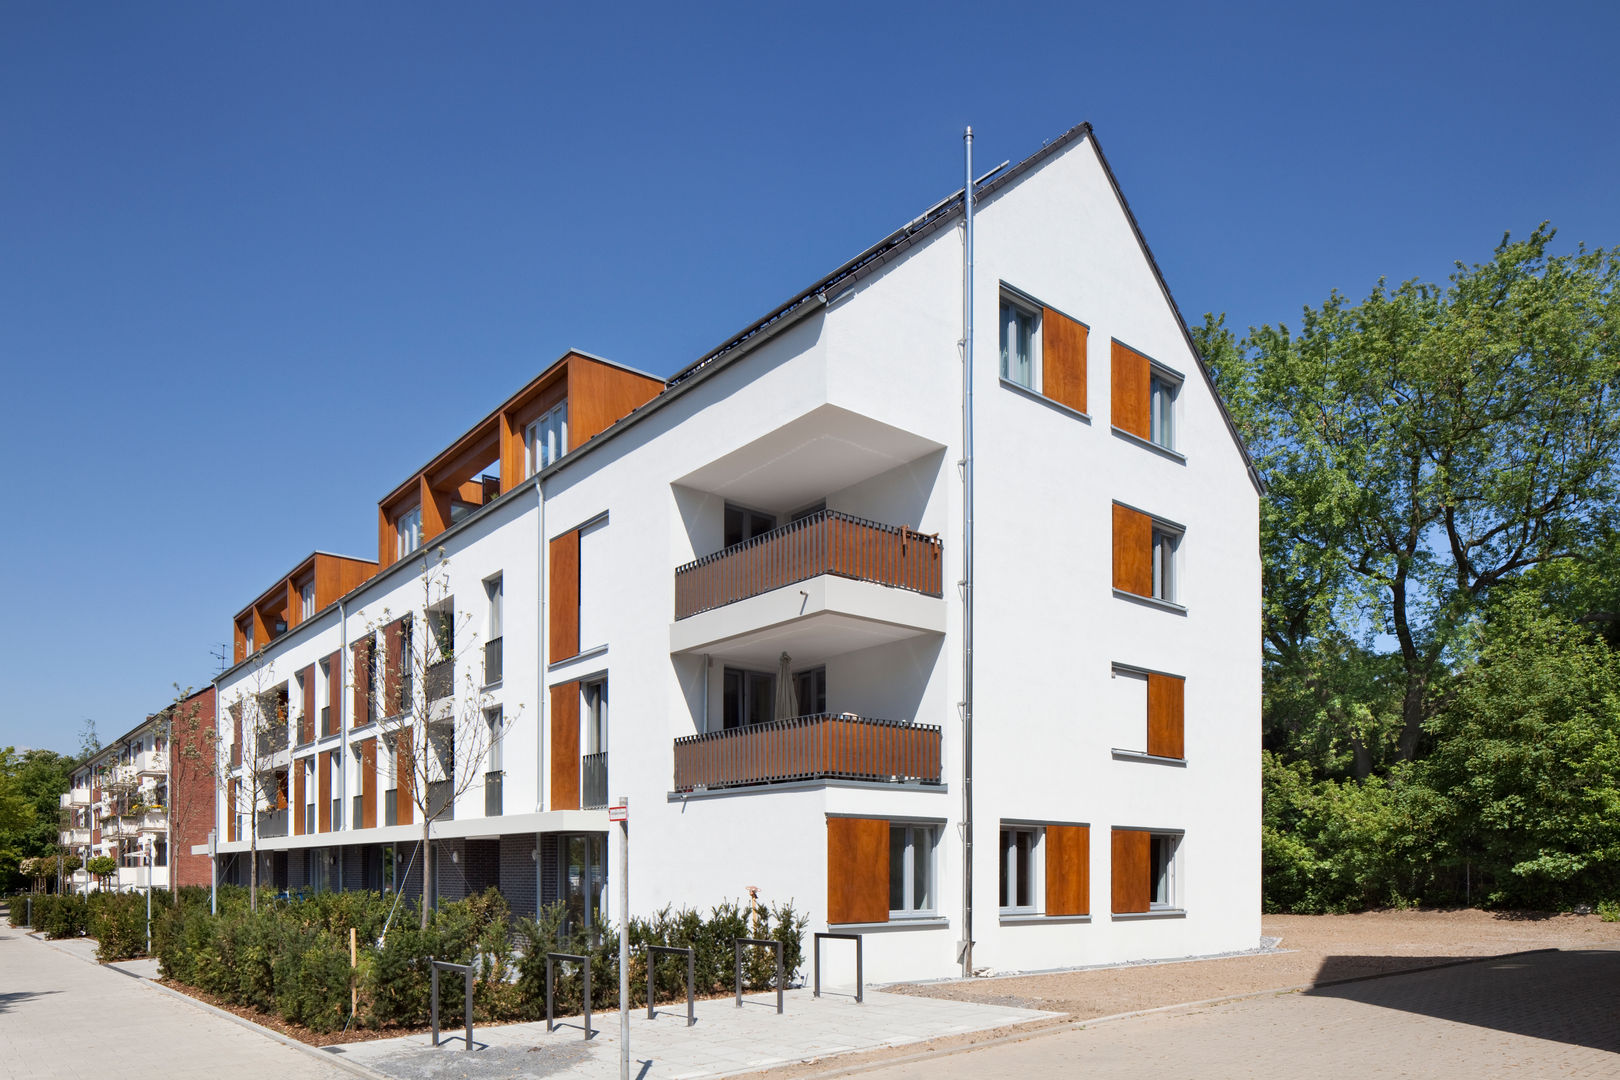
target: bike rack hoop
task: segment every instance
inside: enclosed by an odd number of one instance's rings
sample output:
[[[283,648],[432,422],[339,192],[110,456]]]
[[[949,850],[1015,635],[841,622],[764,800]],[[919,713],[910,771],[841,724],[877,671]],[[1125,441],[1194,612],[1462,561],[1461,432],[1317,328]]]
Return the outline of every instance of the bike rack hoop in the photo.
[[[647,1009],[648,1020],[655,1017],[654,1001],[656,962],[658,954],[684,955],[686,959],[687,1023],[688,1028],[695,1024],[695,953],[692,948],[654,945],[645,946],[648,976]]]
[[[862,934],[851,933],[816,932],[813,936],[813,954],[814,988],[813,997],[821,997],[821,942],[826,939],[854,941],[855,945],[856,971],[855,1003],[863,1003],[863,953]]]
[[[430,958],[431,972],[431,1017],[432,1047],[440,1046],[439,1005],[439,974],[441,970],[461,972],[465,980],[464,1003],[464,1016],[466,1047],[470,1052],[474,1047],[473,1038],[473,995],[475,968],[472,964],[456,964]]]
[[[735,938],[734,943],[734,956],[735,990],[737,1007],[742,1009],[742,957],[744,947],[758,947],[773,948],[775,956],[777,1001],[776,1011],[780,1016],[783,1012],[784,988],[785,984],[783,943],[773,939]]]
[[[549,1034],[554,1028],[553,1018],[554,1010],[554,968],[557,961],[580,963],[583,967],[583,1017],[584,1039],[588,1041],[593,1033],[591,1026],[591,961],[588,955],[547,952],[546,957],[546,1030]]]

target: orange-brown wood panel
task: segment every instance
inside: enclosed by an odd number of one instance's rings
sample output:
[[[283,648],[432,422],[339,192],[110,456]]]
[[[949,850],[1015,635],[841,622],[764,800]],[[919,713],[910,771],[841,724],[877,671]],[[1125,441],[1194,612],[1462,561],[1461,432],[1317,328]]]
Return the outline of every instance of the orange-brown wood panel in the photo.
[[[381,715],[386,716],[401,715],[405,710],[406,703],[402,701],[402,691],[406,664],[408,660],[405,643],[406,620],[402,618],[386,625],[384,629],[383,692]]]
[[[229,783],[229,804],[227,810],[227,833],[229,841],[234,842],[238,840],[237,818],[239,805],[240,784],[238,779],[232,778]]]
[[[1084,325],[1047,307],[1042,317],[1042,392],[1049,398],[1078,411],[1085,412],[1087,407],[1087,348],[1088,330]]]
[[[379,505],[378,532],[378,567],[388,567],[396,561],[396,532],[387,507]]]
[[[501,488],[503,493],[515,487],[525,479],[525,450],[521,428],[517,427],[513,414],[508,410],[502,410],[499,415],[500,445],[499,453]]]
[[[883,819],[829,817],[827,821],[827,919],[830,924],[888,922],[889,902],[889,822]]]
[[[1151,898],[1150,834],[1142,829],[1112,829],[1111,875],[1112,912],[1117,913],[1148,912]]]
[[[579,809],[580,799],[579,699],[581,690],[577,681],[551,687],[550,744],[551,757],[550,774],[551,799],[549,810]]]
[[[1147,750],[1149,754],[1170,758],[1184,758],[1184,678],[1158,674],[1148,674],[1148,729]]]
[[[243,734],[241,709],[240,705],[232,705],[229,709],[232,717],[233,727],[233,738],[231,751],[232,755],[231,763],[233,767],[240,765],[242,760]]]
[[[332,808],[331,779],[333,751],[326,751],[317,754],[317,784],[318,798],[317,815],[319,832],[332,832]]]
[[[1085,826],[1054,826],[1045,829],[1045,914],[1055,916],[1089,915],[1089,828]]]
[[[572,530],[550,541],[549,555],[549,661],[553,663],[577,655],[580,649],[579,633],[580,591],[579,530]]]
[[[371,701],[374,683],[372,665],[374,651],[374,639],[368,636],[354,643],[351,647],[353,670],[353,689],[351,727],[357,727],[369,722],[371,711]]]
[[[442,533],[449,525],[451,513],[450,509],[451,497],[449,493],[436,489],[430,485],[427,476],[423,475],[419,479],[419,503],[422,509],[422,538],[424,543]]]
[[[409,730],[398,733],[395,744],[396,750],[395,758],[396,818],[398,824],[409,824],[413,822],[415,809],[414,796],[415,777],[414,768],[414,753],[411,734]]]
[[[276,785],[276,810],[288,810],[289,800],[289,773],[285,770],[274,773],[274,781]]]
[[[375,575],[378,569],[378,564],[372,561],[359,559],[341,558],[337,560],[339,569],[339,591],[321,604],[334,602],[340,597],[355,589]]]
[[[1149,415],[1150,403],[1149,361],[1145,357],[1115,340],[1111,350],[1111,425],[1144,439],[1150,438],[1151,432]]]
[[[1113,504],[1113,587],[1119,590],[1143,596],[1151,596],[1153,589],[1152,562],[1152,519],[1148,515],[1118,504]]]
[[[569,449],[576,448],[663,391],[664,382],[573,353],[568,359]]]
[[[328,556],[317,554],[314,561],[314,575],[317,610],[323,609],[328,605],[334,602],[347,591],[342,585],[341,578],[340,560]]]
[[[303,613],[301,609],[301,599],[296,586],[294,577],[289,577],[285,583],[285,594],[283,605],[285,613],[284,620],[288,628],[295,626],[303,620]]]
[[[377,743],[375,737],[361,741],[361,779],[362,813],[361,828],[374,828],[377,824]]]
[[[303,686],[299,732],[299,743],[304,744],[313,741],[315,737],[316,694],[315,689],[315,665],[311,664],[298,673]]]
[[[305,820],[305,809],[308,799],[305,762],[301,759],[294,762],[292,766],[294,781],[294,800],[292,810],[292,835],[303,835]]]

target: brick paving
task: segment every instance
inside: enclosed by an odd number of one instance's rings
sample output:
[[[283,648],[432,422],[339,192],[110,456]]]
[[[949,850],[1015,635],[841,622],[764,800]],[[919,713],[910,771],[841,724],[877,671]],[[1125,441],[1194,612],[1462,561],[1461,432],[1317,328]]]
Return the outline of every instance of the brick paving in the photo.
[[[1203,1080],[1290,1080],[1310,1076],[1345,1076],[1363,1080],[1412,1077],[1427,1080],[1476,1080],[1481,1077],[1620,1078],[1620,949],[1547,951],[1182,1010],[1165,1011],[1092,1025],[1077,1024],[1057,1034],[878,1068],[868,1074],[888,1080],[925,1076],[930,1080],[1014,1075],[1021,1080],[1119,1079],[1147,1076],[1195,1076]]]

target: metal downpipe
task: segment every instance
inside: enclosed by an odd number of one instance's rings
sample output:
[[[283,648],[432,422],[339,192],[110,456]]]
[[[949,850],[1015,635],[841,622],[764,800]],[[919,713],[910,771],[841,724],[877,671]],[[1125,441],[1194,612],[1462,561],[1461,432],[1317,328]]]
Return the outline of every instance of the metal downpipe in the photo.
[[[973,349],[974,183],[972,157],[973,136],[971,126],[965,129],[963,316],[963,449],[962,472],[963,496],[963,697],[962,705],[963,753],[962,857],[963,861],[963,933],[958,952],[964,978],[973,975],[973,642],[973,519],[974,495],[973,466]]]

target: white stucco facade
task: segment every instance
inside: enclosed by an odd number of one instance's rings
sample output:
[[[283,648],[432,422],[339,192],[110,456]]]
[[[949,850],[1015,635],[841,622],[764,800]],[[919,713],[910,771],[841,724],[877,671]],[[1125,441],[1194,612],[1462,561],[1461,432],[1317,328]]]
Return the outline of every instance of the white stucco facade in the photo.
[[[501,842],[500,888],[525,871],[514,850],[531,854],[534,903],[548,901],[546,835],[607,834],[615,868],[617,827],[555,786],[557,746],[589,747],[591,732],[558,741],[554,688],[607,680],[607,787],[631,800],[631,911],[712,904],[757,890],[766,902],[792,901],[822,931],[848,868],[829,852],[829,819],[850,818],[931,829],[933,848],[911,853],[924,909],[834,926],[864,933],[868,979],[929,978],[958,974],[964,915],[962,495],[962,218],[959,212],[907,239],[743,344],[722,353],[606,432],[431,541],[448,558],[447,589],[474,632],[487,623],[486,580],[503,578],[504,677],[482,692],[506,713],[502,815],[486,816],[482,789],[469,790],[433,835]],[[1257,486],[1088,130],[1079,129],[986,188],[976,218],[973,861],[973,961],[976,969],[1023,970],[1252,949],[1260,936],[1260,579]],[[674,740],[714,731],[718,747],[748,726],[727,729],[728,670],[772,675],[785,652],[795,673],[824,667],[825,712],[938,728],[939,768],[922,782],[779,776],[754,784],[677,791]],[[896,545],[938,545],[938,592],[882,584],[883,573],[819,574],[676,619],[676,568],[726,549],[728,504],[785,527],[795,513],[824,504],[827,511],[906,530]],[[423,607],[418,563],[407,558],[219,678],[220,734],[231,739],[228,704],[337,653],[390,617]],[[1002,291],[1085,324],[1085,413],[999,377]],[[1111,416],[1110,343],[1117,339],[1178,384],[1169,449],[1118,431]],[[1138,599],[1115,588],[1114,504],[1145,512],[1176,533],[1173,599]],[[1084,825],[1085,914],[1043,911],[1042,830]],[[551,541],[581,527],[577,654],[551,663]],[[1114,829],[1153,833],[1156,882],[1150,910],[1115,913],[1111,839]],[[1149,756],[1142,684],[1149,671],[1184,681],[1184,754]],[[271,853],[395,844],[402,863],[419,826],[358,828],[346,813],[329,831],[259,839]],[[1001,908],[1002,827],[1028,829],[1031,904]],[[376,734],[347,715],[334,734],[280,752],[292,765]],[[348,810],[357,783],[347,766],[333,796]],[[481,664],[481,653],[457,648],[457,664]],[[482,682],[471,667],[456,684]]]

